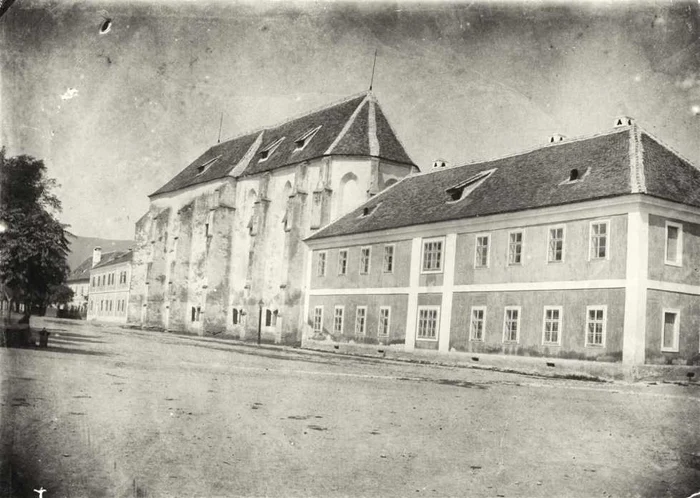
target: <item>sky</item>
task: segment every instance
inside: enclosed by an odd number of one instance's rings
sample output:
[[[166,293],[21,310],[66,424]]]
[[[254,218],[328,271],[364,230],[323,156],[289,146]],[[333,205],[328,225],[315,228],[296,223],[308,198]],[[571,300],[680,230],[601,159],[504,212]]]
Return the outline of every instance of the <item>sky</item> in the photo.
[[[700,166],[700,6],[698,2],[547,3],[330,2],[122,1],[20,0],[0,20],[0,145],[5,145],[9,155],[28,154],[45,160],[49,176],[59,181],[63,210],[59,217],[75,234],[115,239],[133,239],[135,222],[148,210],[148,197],[217,141],[222,112],[222,141],[368,90],[375,49],[377,53],[373,92],[410,156],[423,169],[440,157],[455,165],[497,157],[543,145],[549,135],[582,136],[608,131],[617,115],[630,115],[645,129],[695,164]],[[99,33],[105,19],[112,19],[109,31]]]

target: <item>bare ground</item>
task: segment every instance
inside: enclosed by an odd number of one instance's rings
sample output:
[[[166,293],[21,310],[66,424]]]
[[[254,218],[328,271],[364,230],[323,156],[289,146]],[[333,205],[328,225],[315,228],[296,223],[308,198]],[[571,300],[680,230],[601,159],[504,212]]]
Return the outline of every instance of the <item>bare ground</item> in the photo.
[[[409,364],[277,348],[262,348],[162,334],[57,322],[48,349],[0,349],[1,407],[0,495],[5,496],[39,496],[32,489],[46,488],[45,498],[97,496],[451,496],[490,497],[615,496],[682,497],[700,491],[700,475],[690,454],[700,451],[700,386],[608,384],[534,378],[488,371]]]

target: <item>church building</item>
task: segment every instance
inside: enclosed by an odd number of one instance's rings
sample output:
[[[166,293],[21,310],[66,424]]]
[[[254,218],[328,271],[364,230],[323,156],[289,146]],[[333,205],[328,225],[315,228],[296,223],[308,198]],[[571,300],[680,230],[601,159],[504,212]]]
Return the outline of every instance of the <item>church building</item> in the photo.
[[[136,224],[127,322],[135,325],[207,335],[225,335],[248,340],[260,337],[266,341],[294,344],[300,342],[306,289],[304,285],[308,249],[302,240],[409,174],[418,172],[372,93],[366,92],[292,119],[213,146],[150,196],[150,209]]]

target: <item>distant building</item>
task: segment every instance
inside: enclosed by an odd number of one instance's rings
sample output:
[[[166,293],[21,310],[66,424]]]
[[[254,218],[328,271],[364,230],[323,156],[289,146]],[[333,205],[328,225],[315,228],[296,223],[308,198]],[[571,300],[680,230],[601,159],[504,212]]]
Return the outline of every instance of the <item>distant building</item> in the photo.
[[[541,148],[501,159],[457,167],[438,167],[424,174],[411,175],[305,240],[312,250],[307,265],[306,329],[303,340],[305,346],[342,343],[379,344],[408,351],[426,350],[574,358],[634,364],[654,363],[673,364],[698,363],[700,354],[700,171],[625,117],[612,131],[584,139],[556,138]]]
[[[92,258],[88,258],[72,271],[67,280],[67,285],[74,293],[71,301],[68,305],[69,310],[77,310],[82,318],[87,317],[89,289],[90,285],[90,271],[92,267]]]
[[[214,146],[150,196],[150,210],[137,222],[132,281],[128,312],[129,323],[201,334],[222,334],[247,339],[257,337],[259,323],[263,340],[290,343],[301,341],[302,307],[306,290],[303,286],[307,249],[301,240],[417,169],[403,147],[372,94],[364,93],[304,115]]]
[[[102,255],[100,248],[95,248],[92,260],[94,264],[90,272],[90,283],[87,319],[106,322],[126,323],[127,317],[127,307],[129,300],[129,292],[131,277],[131,264],[133,253],[129,251],[116,251]]]

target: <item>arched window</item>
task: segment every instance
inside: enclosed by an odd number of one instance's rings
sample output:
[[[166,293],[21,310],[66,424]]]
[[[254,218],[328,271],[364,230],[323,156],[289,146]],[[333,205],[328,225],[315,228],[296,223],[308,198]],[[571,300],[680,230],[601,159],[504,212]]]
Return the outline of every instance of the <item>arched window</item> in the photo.
[[[341,178],[338,195],[336,212],[334,218],[338,218],[351,211],[365,201],[367,196],[360,186],[357,176],[353,172],[348,172]]]
[[[233,323],[234,325],[238,324],[239,320],[239,314],[237,309],[233,307],[232,314]]]
[[[269,326],[268,327],[272,325],[272,312],[270,309],[266,309],[265,314],[265,326]]]

